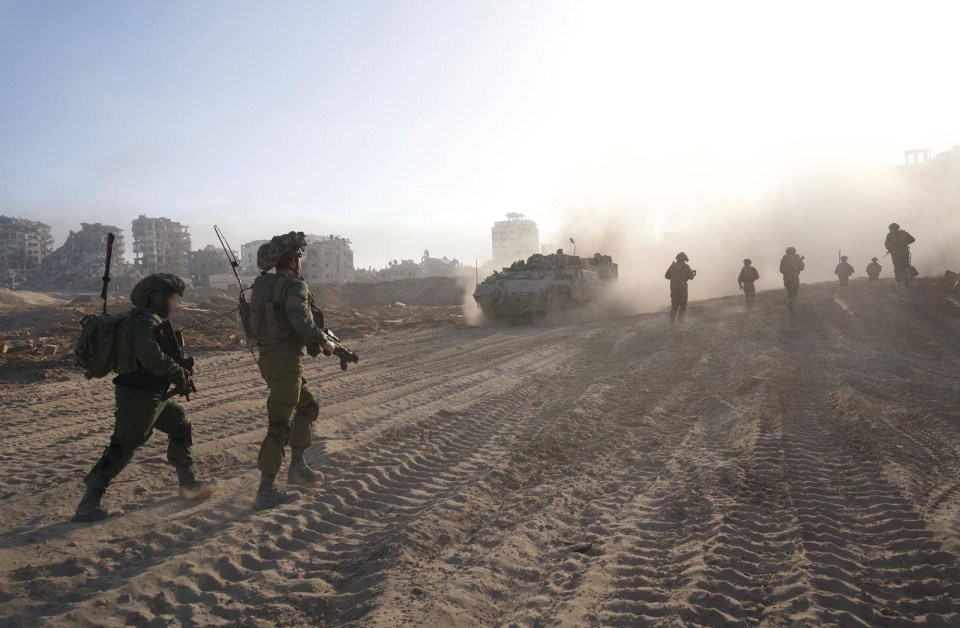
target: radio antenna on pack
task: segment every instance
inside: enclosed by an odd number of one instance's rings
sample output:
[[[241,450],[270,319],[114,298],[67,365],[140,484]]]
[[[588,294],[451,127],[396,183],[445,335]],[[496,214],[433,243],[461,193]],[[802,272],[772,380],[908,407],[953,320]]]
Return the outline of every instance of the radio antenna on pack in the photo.
[[[108,232],[106,242],[105,269],[102,279],[102,283],[101,298],[103,302],[103,314],[107,314],[107,307],[109,284],[111,280],[111,268],[114,240],[115,242],[115,236],[112,232]]]
[[[250,306],[245,297],[245,289],[240,274],[240,264],[236,256],[219,227],[214,225],[215,232],[226,255],[238,283],[239,289],[239,301],[238,310],[241,322],[246,338],[246,347],[252,349],[253,347],[254,339],[249,319]]]
[[[225,252],[229,263],[238,283],[240,292],[239,299],[242,304],[246,302],[244,293],[245,289],[240,276],[240,265],[234,253],[222,232],[217,225],[214,225],[215,232],[221,245]]]

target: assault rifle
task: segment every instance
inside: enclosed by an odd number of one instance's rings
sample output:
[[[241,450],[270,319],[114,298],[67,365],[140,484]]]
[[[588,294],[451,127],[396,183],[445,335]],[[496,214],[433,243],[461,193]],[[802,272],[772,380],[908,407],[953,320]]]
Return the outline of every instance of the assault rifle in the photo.
[[[338,337],[329,329],[323,327],[324,319],[322,311],[311,303],[311,310],[315,322],[323,334],[326,340],[335,346],[332,356],[333,355],[339,358],[341,370],[347,370],[349,363],[359,363],[359,355],[356,353],[345,348]],[[307,353],[313,357],[317,357],[321,352],[321,346],[314,344],[307,345]],[[330,355],[330,352],[322,351],[326,355]]]
[[[173,329],[171,320],[167,319],[156,328],[155,332],[158,343],[163,353],[170,357],[189,374],[185,382],[175,383],[174,388],[164,395],[164,400],[176,395],[185,397],[189,402],[191,393],[198,392],[193,379],[194,358],[185,356],[183,351],[184,341],[182,332]]]

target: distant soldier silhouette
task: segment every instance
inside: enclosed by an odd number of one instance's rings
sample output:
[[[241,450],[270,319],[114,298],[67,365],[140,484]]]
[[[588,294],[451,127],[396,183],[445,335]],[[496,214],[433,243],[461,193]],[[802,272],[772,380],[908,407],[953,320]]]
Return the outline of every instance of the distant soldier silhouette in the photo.
[[[805,268],[804,257],[797,254],[795,247],[790,246],[786,250],[786,254],[782,257],[779,269],[783,276],[783,280],[787,291],[787,298],[788,308],[792,311],[799,292],[799,278],[800,274]]]
[[[841,256],[838,264],[835,269],[835,273],[838,277],[840,286],[848,286],[850,276],[855,272],[853,267],[847,262],[848,258],[847,256]]]
[[[915,273],[910,263],[910,245],[915,242],[915,238],[896,223],[891,223],[889,227],[889,231],[885,240],[885,248],[893,260],[896,284],[908,286]]]
[[[868,277],[868,281],[872,283],[878,281],[879,279],[882,267],[878,262],[878,258],[876,257],[871,258],[871,263],[867,265],[866,270]]]
[[[738,279],[739,288],[744,292],[747,310],[751,310],[755,299],[755,289],[754,282],[759,279],[759,273],[752,265],[751,259],[743,259],[743,267],[740,272]]]
[[[688,289],[687,282],[695,277],[696,271],[692,270],[688,264],[689,258],[684,252],[680,252],[665,273],[665,279],[670,280],[671,294],[671,310],[670,317],[671,323],[676,322],[678,315],[680,323],[684,322],[688,299]]]

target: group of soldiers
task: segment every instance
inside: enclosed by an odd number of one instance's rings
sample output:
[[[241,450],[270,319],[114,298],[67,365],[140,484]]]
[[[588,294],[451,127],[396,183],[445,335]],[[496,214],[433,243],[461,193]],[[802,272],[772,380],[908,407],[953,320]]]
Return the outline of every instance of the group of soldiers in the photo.
[[[688,282],[696,277],[696,272],[688,265],[689,259],[686,253],[680,251],[665,273],[665,278],[670,281],[671,298],[670,323],[684,322],[688,299]],[[885,248],[893,260],[896,285],[908,286],[917,272],[911,264],[910,246],[916,239],[896,223],[891,223],[885,241]],[[799,294],[800,274],[805,268],[804,257],[798,254],[795,247],[787,247],[779,267],[787,294],[787,306],[792,312]],[[743,291],[747,309],[752,309],[756,297],[755,282],[761,277],[750,259],[744,259],[737,281],[739,288]],[[841,286],[847,286],[855,270],[848,262],[848,256],[841,256],[835,271]],[[876,256],[867,267],[868,282],[875,282],[879,280],[882,268]]]
[[[292,232],[272,239],[258,249],[257,263],[263,273],[253,282],[248,324],[257,345],[259,370],[268,387],[267,410],[268,420],[267,433],[261,444],[257,464],[261,476],[254,503],[259,510],[298,500],[302,493],[280,489],[275,483],[288,447],[292,450],[286,483],[299,486],[315,485],[322,477],[305,462],[304,454],[312,441],[312,423],[318,418],[320,409],[303,376],[305,355],[333,354],[336,348],[326,334],[307,284],[299,275],[301,260],[307,242],[303,233]],[[133,308],[120,325],[117,337],[115,390],[116,408],[113,434],[103,454],[85,478],[86,492],[77,508],[73,521],[86,522],[102,520],[113,514],[101,504],[108,486],[131,460],[136,450],[147,442],[155,429],[168,435],[167,460],[176,470],[181,497],[191,500],[205,499],[215,491],[218,480],[198,478],[194,470],[192,426],[181,405],[170,395],[171,388],[186,389],[194,374],[162,351],[154,331],[175,311],[186,284],[177,276],[163,273],[147,276],[134,287],[131,296]]]
[[[309,467],[303,455],[312,442],[312,424],[319,417],[320,404],[303,379],[305,355],[334,354],[337,348],[323,328],[322,315],[299,271],[307,240],[301,231],[274,237],[258,249],[257,262],[262,274],[254,280],[245,327],[255,342],[260,372],[270,391],[267,400],[267,428],[256,463],[261,475],[254,502],[258,510],[296,501],[302,493],[280,489],[275,483],[289,446],[291,452],[286,483],[306,487],[321,481],[321,474]],[[155,331],[172,315],[185,291],[185,282],[175,275],[160,273],[143,278],[131,292],[132,311],[122,320],[116,337],[115,386],[116,411],[113,433],[99,460],[85,477],[86,490],[73,518],[80,522],[99,521],[113,514],[101,502],[110,484],[157,429],[168,435],[167,458],[176,471],[182,498],[193,500],[206,498],[216,490],[217,479],[196,477],[192,452],[192,424],[169,390],[188,390],[194,373],[162,350]],[[680,252],[665,274],[671,285],[671,322],[684,320],[688,298],[688,282],[697,276],[684,252]],[[892,223],[885,245],[893,260],[897,285],[908,285],[914,274],[909,249],[915,238]],[[789,309],[794,309],[805,259],[789,246],[780,263]],[[753,307],[759,273],[746,258],[737,280],[749,308]],[[836,271],[844,286],[854,270],[843,257]],[[880,267],[875,257],[868,269],[871,282],[879,279]]]

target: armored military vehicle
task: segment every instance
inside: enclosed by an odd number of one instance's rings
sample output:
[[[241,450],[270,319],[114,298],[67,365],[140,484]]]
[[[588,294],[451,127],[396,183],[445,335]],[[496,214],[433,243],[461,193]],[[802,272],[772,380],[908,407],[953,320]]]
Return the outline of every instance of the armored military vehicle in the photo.
[[[596,254],[591,258],[565,254],[561,249],[554,254],[544,255],[536,254],[492,274],[476,286],[473,297],[488,319],[516,322],[541,322],[554,315],[577,309],[597,299],[603,290],[611,285],[618,278],[618,265],[612,261],[611,256]]]

